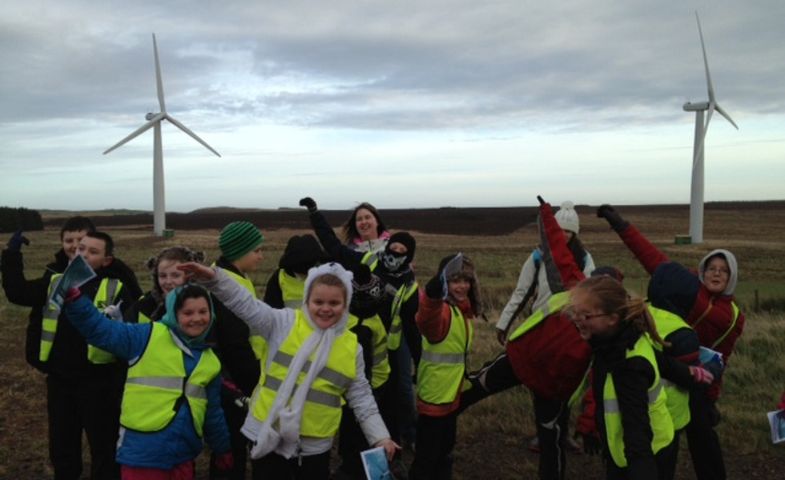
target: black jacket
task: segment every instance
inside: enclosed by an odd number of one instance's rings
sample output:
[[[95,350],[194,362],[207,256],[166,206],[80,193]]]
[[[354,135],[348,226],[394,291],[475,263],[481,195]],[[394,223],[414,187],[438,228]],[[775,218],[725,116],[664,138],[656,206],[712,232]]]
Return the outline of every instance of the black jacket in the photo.
[[[640,357],[626,358],[626,350],[633,348],[641,334],[633,325],[627,323],[622,330],[609,338],[592,337],[590,341],[594,354],[592,387],[596,403],[596,423],[601,436],[605,441],[607,462],[614,463],[607,450],[607,436],[604,415],[603,395],[605,382],[608,375],[612,373],[621,416],[625,454],[628,464],[628,478],[657,480],[657,462],[651,449],[652,433],[648,412],[648,389],[655,377],[654,369],[648,361]]]
[[[356,251],[341,243],[334,231],[320,211],[310,213],[310,220],[313,228],[320,242],[329,256],[346,268],[351,270],[361,262],[365,252]],[[419,295],[415,292],[401,307],[400,315],[402,321],[403,335],[416,366],[420,360],[422,346],[420,334],[415,322],[415,315],[418,309]],[[400,274],[388,272],[380,261],[378,267],[373,271],[389,288],[379,312],[386,329],[389,331],[392,320],[392,306],[394,298],[394,292],[403,285],[414,281],[414,274],[410,269]]]
[[[61,249],[55,256],[55,262],[48,265],[45,273],[40,279],[28,280],[24,278],[22,253],[5,250],[2,255],[3,286],[10,301],[19,304],[32,307],[27,329],[26,346],[26,356],[28,363],[44,373],[53,374],[69,379],[93,378],[118,371],[118,364],[94,365],[87,360],[87,345],[84,339],[71,325],[64,313],[60,315],[56,334],[48,361],[42,363],[39,359],[40,343],[44,308],[47,300],[49,285],[52,275],[64,271],[69,262],[65,254]],[[101,281],[105,278],[114,278],[123,282],[123,287],[119,292],[118,302],[122,301],[124,305],[131,305],[138,297],[141,290],[133,273],[120,259],[114,259],[110,265],[96,271],[96,277],[80,287],[81,293],[91,299],[95,297]]]
[[[256,358],[249,341],[250,332],[246,323],[235,315],[219,301],[213,297],[216,320],[211,333],[212,340],[216,345],[214,349],[222,364],[224,377],[234,382],[247,397],[251,395],[260,378],[260,361]],[[242,275],[233,264],[221,256],[216,263],[216,266],[237,274]]]

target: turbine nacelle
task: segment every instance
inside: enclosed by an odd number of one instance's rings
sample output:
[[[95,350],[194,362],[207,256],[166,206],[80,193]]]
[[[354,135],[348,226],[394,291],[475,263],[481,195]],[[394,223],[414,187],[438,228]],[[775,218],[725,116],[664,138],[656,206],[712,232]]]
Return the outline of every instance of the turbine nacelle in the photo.
[[[710,102],[686,102],[683,106],[684,111],[704,111],[710,108]]]
[[[152,119],[157,115],[151,112],[149,112],[145,115],[145,119],[148,121],[152,120]]]

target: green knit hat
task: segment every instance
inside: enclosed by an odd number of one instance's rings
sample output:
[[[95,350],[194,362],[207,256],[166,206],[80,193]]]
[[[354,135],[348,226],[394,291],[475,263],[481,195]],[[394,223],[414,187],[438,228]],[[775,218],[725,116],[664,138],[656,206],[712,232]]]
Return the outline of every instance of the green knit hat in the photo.
[[[233,222],[224,227],[219,236],[219,247],[224,258],[230,262],[236,260],[257,247],[262,244],[264,238],[261,232],[252,223],[245,221]]]

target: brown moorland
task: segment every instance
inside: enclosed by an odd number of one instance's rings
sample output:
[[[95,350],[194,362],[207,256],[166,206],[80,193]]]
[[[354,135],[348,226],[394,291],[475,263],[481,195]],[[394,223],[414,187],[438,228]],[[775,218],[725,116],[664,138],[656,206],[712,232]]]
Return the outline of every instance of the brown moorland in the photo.
[[[724,447],[728,478],[777,479],[785,469],[782,445],[771,445],[764,412],[774,408],[785,385],[785,252],[785,202],[742,202],[707,205],[705,245],[674,246],[674,235],[687,232],[688,210],[686,206],[619,207],[620,211],[674,260],[693,266],[710,249],[724,247],[737,253],[740,269],[738,300],[747,315],[747,326],[726,374],[724,392],[719,404],[723,419],[718,429]],[[412,229],[418,238],[417,277],[426,282],[443,255],[461,250],[476,261],[490,322],[477,322],[477,335],[471,359],[474,368],[493,357],[501,348],[494,339],[493,323],[514,286],[520,267],[537,241],[533,209],[436,209],[431,215],[419,210],[382,210],[385,222],[393,229]],[[0,295],[0,377],[0,478],[38,479],[52,477],[47,458],[44,377],[24,363],[24,338],[28,309],[10,304]],[[456,479],[536,478],[537,456],[524,448],[534,429],[529,396],[524,388],[517,388],[486,400],[471,408],[460,418],[454,470]],[[132,221],[120,215],[95,218],[117,240],[119,257],[134,268],[143,287],[150,288],[150,275],[142,269],[144,260],[165,246],[183,243],[206,251],[211,262],[217,256],[217,229],[235,219],[253,220],[266,235],[264,267],[252,277],[261,294],[289,235],[307,232],[307,215],[301,211],[204,213],[200,225],[179,224],[175,213],[168,216],[168,224],[177,231],[174,239],[159,239],[149,236],[149,217]],[[579,206],[582,238],[598,264],[614,264],[625,270],[628,288],[645,294],[647,275],[604,222],[595,217],[593,208]],[[58,247],[57,228],[61,219],[53,219],[46,231],[30,233],[32,245],[24,249],[27,276],[37,277]],[[597,457],[569,454],[567,478],[604,479],[602,463]],[[676,479],[693,479],[689,457],[683,442]],[[328,212],[328,218],[336,227],[346,218],[347,212]],[[204,459],[200,460],[198,478],[206,478]]]

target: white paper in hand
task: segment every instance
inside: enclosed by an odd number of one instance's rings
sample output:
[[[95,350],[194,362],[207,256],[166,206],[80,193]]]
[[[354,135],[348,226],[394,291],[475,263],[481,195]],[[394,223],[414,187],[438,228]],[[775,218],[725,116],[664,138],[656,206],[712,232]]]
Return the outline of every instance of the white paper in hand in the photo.
[[[770,426],[772,442],[775,444],[785,442],[785,410],[775,410],[767,413]]]
[[[362,451],[361,454],[362,461],[367,480],[393,480],[394,478],[390,470],[385,451],[383,447],[377,447],[368,450]]]
[[[96,276],[96,274],[86,262],[82,256],[77,255],[71,262],[65,270],[62,276],[59,280],[57,286],[51,294],[49,301],[55,305],[57,309],[61,309],[66,295],[69,289],[74,288],[78,288]]]

